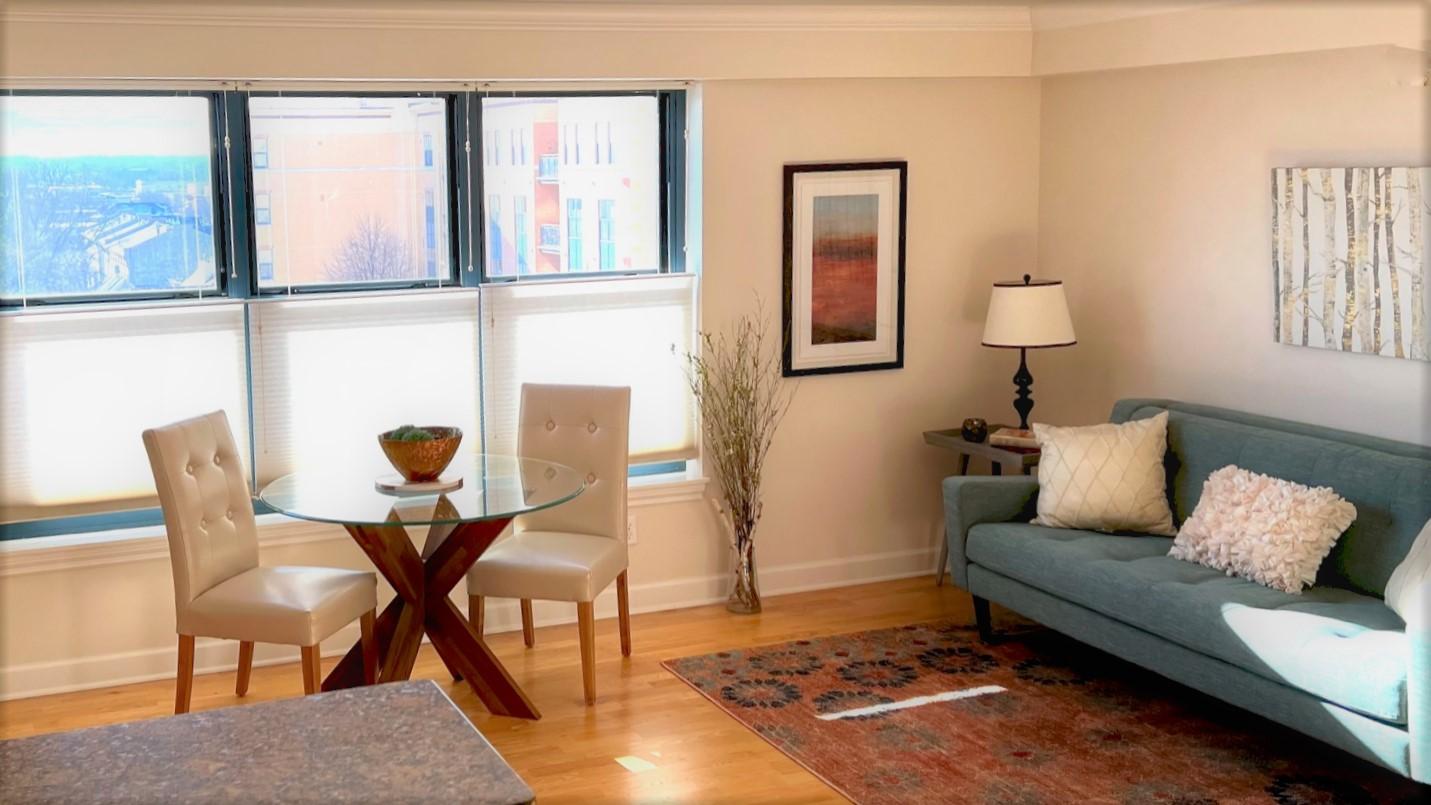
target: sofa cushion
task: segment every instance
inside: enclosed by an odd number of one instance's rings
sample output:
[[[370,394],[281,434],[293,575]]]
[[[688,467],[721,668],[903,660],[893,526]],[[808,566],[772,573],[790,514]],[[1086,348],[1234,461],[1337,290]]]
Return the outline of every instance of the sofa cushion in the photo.
[[[1409,652],[1403,621],[1380,600],[1335,587],[1313,587],[1297,597],[1166,556],[1171,539],[1146,536],[1121,536],[1010,523],[976,525],[969,533],[967,555],[973,563],[1259,675],[1305,691],[1324,700],[1395,724],[1405,724],[1405,697]]]
[[[1110,421],[1123,422],[1169,412],[1168,448],[1165,460],[1174,515],[1180,523],[1196,508],[1205,479],[1215,470],[1229,464],[1306,485],[1330,487],[1356,507],[1357,517],[1320,568],[1317,584],[1343,586],[1380,598],[1393,571],[1406,555],[1422,526],[1431,516],[1431,447],[1389,441],[1343,431],[1206,406],[1162,400],[1122,400],[1115,406]]]

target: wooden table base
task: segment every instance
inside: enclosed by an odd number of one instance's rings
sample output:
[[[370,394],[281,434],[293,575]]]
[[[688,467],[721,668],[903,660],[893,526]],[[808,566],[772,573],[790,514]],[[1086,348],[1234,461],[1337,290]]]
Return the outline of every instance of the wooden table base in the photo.
[[[416,550],[395,511],[386,524],[344,526],[398,594],[377,619],[375,633],[379,656],[379,682],[409,679],[424,632],[453,676],[465,680],[492,714],[531,719],[541,716],[448,596],[470,567],[510,523],[510,518],[473,522],[431,525],[421,555]],[[363,684],[362,643],[355,644],[323,682],[323,691],[353,687]],[[439,498],[439,510],[447,502]]]

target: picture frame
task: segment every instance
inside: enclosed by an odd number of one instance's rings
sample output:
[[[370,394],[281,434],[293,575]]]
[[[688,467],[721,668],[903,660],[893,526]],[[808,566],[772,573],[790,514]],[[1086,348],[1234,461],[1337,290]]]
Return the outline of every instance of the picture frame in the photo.
[[[1431,166],[1381,166],[1313,167],[1274,168],[1271,177],[1271,220],[1272,336],[1279,344],[1431,362],[1431,295],[1425,290],[1431,283],[1431,258],[1421,233],[1431,229]]]
[[[897,369],[903,367],[907,161],[859,161],[835,163],[801,163],[784,165],[783,299],[783,377]]]

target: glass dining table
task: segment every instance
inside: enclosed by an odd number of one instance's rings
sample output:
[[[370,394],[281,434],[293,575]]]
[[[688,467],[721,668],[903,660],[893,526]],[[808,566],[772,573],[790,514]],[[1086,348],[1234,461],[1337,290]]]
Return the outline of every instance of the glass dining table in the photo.
[[[378,473],[346,467],[305,470],[278,478],[262,488],[258,498],[274,510],[296,518],[342,525],[397,593],[377,619],[375,633],[379,650],[379,682],[409,679],[424,633],[453,677],[465,680],[491,713],[536,720],[541,715],[450,599],[449,593],[516,516],[563,504],[582,493],[586,481],[576,470],[560,464],[515,456],[471,454],[457,457],[443,477],[461,476],[461,487],[437,494],[402,496],[380,491],[374,481]],[[356,643],[322,682],[324,692],[363,684],[362,646]],[[409,536],[407,526],[428,526],[426,538],[420,552]]]

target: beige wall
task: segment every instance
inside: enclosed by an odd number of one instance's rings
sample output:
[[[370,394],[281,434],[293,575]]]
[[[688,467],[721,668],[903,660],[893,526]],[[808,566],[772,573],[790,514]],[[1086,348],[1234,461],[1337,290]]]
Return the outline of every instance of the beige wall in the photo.
[[[1041,25],[1033,34],[1032,73],[1040,75],[1176,64],[1328,50],[1383,44],[1422,47],[1428,38],[1426,0],[1077,0],[1065,1],[1034,12],[1034,22]]]
[[[761,297],[774,316],[780,305],[782,165],[791,162],[885,158],[909,160],[905,364],[901,370],[801,378],[793,406],[771,453],[759,561],[777,564],[919,548],[933,544],[931,526],[939,514],[937,479],[953,468],[953,458],[923,445],[920,432],[988,412],[1009,394],[999,381],[1007,355],[977,348],[989,281],[1028,269],[1034,262],[1039,87],[1031,80],[716,82],[706,86],[704,325],[716,329]]]
[[[782,165],[788,162],[889,158],[909,161],[906,336],[906,366],[902,370],[805,378],[770,457],[757,560],[766,593],[930,572],[940,514],[938,480],[952,471],[953,457],[923,445],[919,432],[1007,406],[1008,354],[977,348],[988,282],[1018,273],[1034,265],[1037,206],[1039,86],[1034,79],[728,81],[700,87],[704,161],[702,314],[706,328],[721,328],[761,298],[778,332],[781,266]],[[0,696],[173,674],[172,591],[162,541],[138,559],[88,568],[67,561],[47,570],[9,575],[0,560]],[[638,503],[634,509],[639,542],[631,548],[633,607],[639,611],[721,600],[727,590],[728,557],[706,502],[687,500],[669,504]],[[340,530],[330,526],[266,527],[263,563],[306,563],[366,568],[366,561]],[[233,644],[200,642],[198,666],[217,669],[233,662]],[[573,621],[570,605],[538,604],[539,622]],[[490,609],[489,629],[515,626],[515,608],[509,603]],[[293,661],[293,649],[260,646],[258,658]],[[326,647],[336,651],[354,638],[343,633]],[[598,615],[612,615],[613,601],[601,600]]]
[[[1274,167],[1431,164],[1425,53],[1386,47],[1047,78],[1043,83],[1039,249],[1040,274],[1066,279],[1080,345],[1040,356],[1034,368],[1041,414],[1055,421],[1076,422],[1104,416],[1112,399],[1147,394],[1202,402],[1431,444],[1431,363],[1276,345],[1271,332],[1273,285],[1269,267],[1270,172]]]

